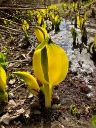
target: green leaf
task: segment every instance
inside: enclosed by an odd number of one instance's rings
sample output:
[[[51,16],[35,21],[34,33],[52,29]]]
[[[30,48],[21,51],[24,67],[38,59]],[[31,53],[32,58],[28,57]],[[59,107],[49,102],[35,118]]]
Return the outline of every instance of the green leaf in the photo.
[[[76,32],[75,28],[72,28],[71,31],[71,33],[72,35],[74,41],[78,35],[77,30]]]
[[[93,116],[91,121],[92,125],[92,126],[96,126],[96,115],[94,116]]]
[[[45,47],[49,40],[49,37],[47,37],[44,41],[37,46],[36,50],[43,49]]]
[[[0,64],[3,66],[7,65],[6,64],[6,57],[1,51],[0,54]]]
[[[44,75],[45,80],[48,82],[49,82],[48,71],[48,61],[47,50],[45,46],[41,51],[41,63]]]
[[[5,91],[0,91],[0,102],[8,102],[8,93]]]

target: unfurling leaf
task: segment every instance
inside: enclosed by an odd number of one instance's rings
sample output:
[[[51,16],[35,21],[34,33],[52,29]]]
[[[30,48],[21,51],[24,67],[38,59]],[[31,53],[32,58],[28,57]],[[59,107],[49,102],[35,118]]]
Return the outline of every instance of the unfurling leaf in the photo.
[[[96,127],[96,115],[92,117],[92,122],[91,120],[92,126],[94,126],[94,128]]]
[[[8,93],[5,91],[0,91],[0,102],[8,102]]]
[[[21,77],[19,78],[22,78],[28,86],[31,92],[35,95],[37,95],[39,90],[40,90],[39,86],[36,79],[34,78],[36,77],[34,77],[30,74],[26,72],[22,72],[18,71],[19,72],[15,72],[13,73],[17,75]]]
[[[1,51],[0,54],[0,62],[1,66],[5,66],[6,64],[6,57]]]

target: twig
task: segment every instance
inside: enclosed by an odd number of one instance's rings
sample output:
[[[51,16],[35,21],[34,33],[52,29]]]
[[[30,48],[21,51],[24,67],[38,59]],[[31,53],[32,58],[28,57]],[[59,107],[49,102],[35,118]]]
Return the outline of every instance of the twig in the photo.
[[[20,62],[24,62],[29,61],[29,59],[25,59],[23,60],[16,60],[7,62],[7,63],[11,63]],[[13,66],[13,65],[12,64],[12,66]]]
[[[19,88],[20,88],[25,84],[20,84],[20,85],[16,87],[12,90],[9,92],[14,92]]]
[[[24,7],[26,8],[22,7],[0,7],[0,9],[5,10],[28,10],[41,9],[45,9],[47,7],[36,7],[38,8],[35,7],[36,5],[32,8],[33,7]]]

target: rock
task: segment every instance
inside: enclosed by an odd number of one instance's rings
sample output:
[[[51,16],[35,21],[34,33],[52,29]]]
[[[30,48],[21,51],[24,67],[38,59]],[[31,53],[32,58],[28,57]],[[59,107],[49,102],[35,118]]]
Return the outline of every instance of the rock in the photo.
[[[34,96],[31,92],[28,97],[29,98],[33,98],[33,96]]]
[[[61,104],[53,104],[52,106],[52,110],[53,108],[55,110],[60,108]]]
[[[11,83],[11,85],[15,83],[16,80],[15,79],[11,79],[9,82],[10,85]]]
[[[7,109],[10,109],[16,107],[17,104],[16,103],[14,100],[9,100],[8,104]]]
[[[57,93],[54,93],[53,96],[52,100],[52,104],[59,104],[60,103],[60,99]]]
[[[1,117],[0,122],[0,123],[4,122],[3,123],[8,125],[10,120],[10,115],[7,113]]]
[[[25,110],[25,115],[23,115],[27,118],[31,117],[30,116],[30,111],[29,108],[26,112]]]
[[[17,104],[18,105],[23,105],[25,101],[25,99],[23,100],[19,100]]]
[[[22,108],[18,110],[17,111],[18,114],[22,114],[26,111]]]
[[[11,92],[9,92],[9,95],[10,99],[14,98],[16,96]]]

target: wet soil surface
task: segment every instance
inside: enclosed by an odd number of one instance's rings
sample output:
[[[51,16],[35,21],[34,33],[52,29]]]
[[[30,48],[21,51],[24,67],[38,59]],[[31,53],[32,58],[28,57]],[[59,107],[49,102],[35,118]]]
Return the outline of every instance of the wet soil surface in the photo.
[[[22,80],[21,80],[16,76],[11,73],[14,71],[25,71],[29,72],[33,75],[32,64],[32,57],[34,50],[37,41],[33,31],[33,28],[31,28],[30,33],[30,41],[29,43],[25,41],[24,37],[21,32],[21,34],[15,34],[14,37],[15,37],[14,41],[10,41],[10,38],[7,32],[2,34],[2,38],[0,41],[0,49],[7,57],[7,64],[6,69],[8,77],[7,84],[7,91],[9,96],[9,100],[8,104],[0,104],[0,127],[3,128],[91,128],[91,120],[92,116],[96,114],[96,79],[96,67],[95,67],[93,62],[90,58],[90,54],[86,52],[86,47],[83,48],[81,54],[79,48],[74,49],[72,43],[72,37],[70,32],[71,24],[69,21],[63,20],[60,27],[61,31],[56,34],[52,31],[50,34],[52,38],[53,41],[58,44],[65,49],[69,59],[70,65],[68,74],[66,78],[63,82],[58,85],[55,86],[53,90],[53,94],[52,107],[51,109],[47,110],[41,106],[41,105],[38,98],[29,93],[27,86],[26,86]],[[90,35],[89,41],[88,42],[93,39]],[[94,29],[94,30],[96,34],[96,29]],[[7,47],[7,52],[6,50]]]

